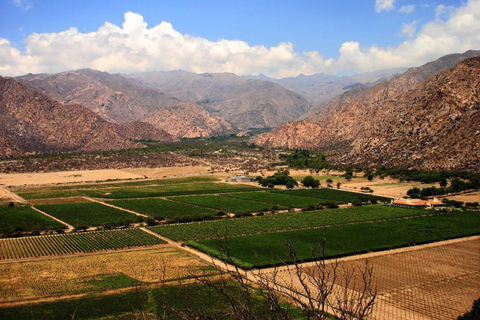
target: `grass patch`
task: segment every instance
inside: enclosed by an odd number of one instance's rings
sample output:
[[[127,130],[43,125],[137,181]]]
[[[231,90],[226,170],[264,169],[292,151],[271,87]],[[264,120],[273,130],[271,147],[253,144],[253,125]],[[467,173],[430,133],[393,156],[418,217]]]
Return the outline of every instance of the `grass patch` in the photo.
[[[66,204],[44,205],[37,206],[37,208],[77,228],[84,226],[100,226],[112,224],[119,224],[123,225],[138,220],[139,216],[94,202],[89,202],[87,203],[70,203]]]
[[[367,223],[362,223],[313,229],[228,238],[228,248],[231,255],[239,265],[246,268],[263,267],[280,264],[290,261],[285,244],[289,242],[295,246],[298,260],[307,261],[312,259],[312,248],[318,243],[322,243],[326,231],[327,239],[325,257],[341,256],[406,246],[478,234],[480,233],[480,212],[457,212],[440,215]],[[192,246],[215,256],[220,257],[217,247],[219,241],[214,239],[187,243]]]
[[[417,209],[403,208],[381,205],[372,205],[368,206],[356,207],[342,209],[336,209],[317,211],[287,213],[250,217],[235,219],[224,219],[212,221],[208,221],[179,225],[165,225],[150,227],[151,230],[174,240],[178,241],[199,240],[217,238],[225,235],[232,236],[248,235],[300,229],[315,228],[330,225],[334,225],[367,221],[372,221],[384,219],[390,219],[429,214],[434,212],[423,209]]]
[[[171,197],[173,200],[201,206],[214,209],[221,210],[228,213],[245,213],[258,212],[264,210],[270,210],[275,206],[272,204],[264,203],[233,198],[221,196],[207,195],[199,196]]]
[[[7,206],[5,207],[0,207],[0,234],[6,236],[27,232],[37,232],[55,229],[65,229],[64,225],[34,210],[27,206],[17,207],[11,207]]]
[[[117,206],[135,211],[144,214],[149,215],[158,220],[162,220],[166,219],[179,221],[188,217],[193,217],[204,218],[214,216],[219,212],[209,209],[161,199],[136,199],[134,200],[124,200],[108,201]]]
[[[231,319],[231,307],[223,295],[203,284],[197,283],[177,285],[169,285],[157,288],[133,290],[125,293],[106,295],[91,294],[81,298],[60,301],[0,308],[0,319],[71,319],[74,313],[76,319],[133,319],[139,317],[141,311],[146,318],[179,319],[186,319],[179,312],[193,311],[199,314],[198,318],[207,319]],[[252,291],[252,311],[261,319],[267,319],[271,312],[267,301],[257,293]],[[241,301],[242,293],[237,284],[232,282],[227,288],[228,292]],[[299,310],[291,308],[290,312],[296,317],[300,315]]]

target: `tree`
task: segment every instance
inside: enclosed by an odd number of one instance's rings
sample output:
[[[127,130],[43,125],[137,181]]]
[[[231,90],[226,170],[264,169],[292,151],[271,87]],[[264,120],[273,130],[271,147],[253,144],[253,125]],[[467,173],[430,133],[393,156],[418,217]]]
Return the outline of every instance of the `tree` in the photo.
[[[329,178],[329,179],[326,180],[327,184],[329,184],[333,183],[333,180]]]
[[[350,175],[345,175],[345,179],[348,181],[350,181],[352,178],[352,176]]]
[[[339,182],[337,182],[337,189],[340,189],[341,185],[341,183]]]
[[[313,176],[309,175],[308,175],[301,181],[304,186],[307,187],[318,188],[320,185],[320,181],[313,178]]]
[[[373,174],[368,174],[367,177],[368,181],[372,181],[373,179]]]
[[[447,186],[447,182],[448,183],[446,179],[442,179],[440,182],[440,186],[443,188],[445,188]]]
[[[229,318],[236,319],[297,319],[299,315],[293,316],[291,307],[282,302],[286,299],[300,309],[305,319],[315,319],[319,320],[330,319],[330,314],[341,320],[358,320],[365,319],[371,314],[377,295],[377,291],[372,282],[373,269],[366,260],[364,267],[346,268],[339,268],[339,262],[335,259],[328,262],[324,259],[327,240],[326,234],[324,240],[312,249],[312,257],[314,262],[306,265],[297,259],[295,247],[290,243],[285,243],[288,251],[290,263],[280,267],[274,267],[268,270],[245,271],[236,266],[228,248],[228,238],[219,241],[218,248],[223,257],[223,261],[219,263],[214,261],[214,265],[219,271],[219,276],[211,277],[211,273],[205,270],[200,275],[192,269],[191,274],[193,278],[219,293],[229,305]],[[269,313],[265,315],[258,314],[254,306],[254,300],[259,294],[266,300],[269,307]],[[202,318],[201,314],[193,313],[190,318]],[[239,289],[231,290],[233,281]]]

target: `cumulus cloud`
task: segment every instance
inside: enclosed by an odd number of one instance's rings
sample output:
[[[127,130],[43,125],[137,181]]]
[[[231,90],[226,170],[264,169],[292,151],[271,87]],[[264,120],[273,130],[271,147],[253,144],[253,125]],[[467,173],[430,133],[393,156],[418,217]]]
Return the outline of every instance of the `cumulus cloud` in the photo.
[[[395,8],[394,4],[395,0],[376,0],[375,7],[376,12],[386,11],[390,11],[394,9]]]
[[[124,23],[120,26],[107,22],[95,31],[87,33],[78,31],[75,27],[56,33],[31,34],[25,40],[25,51],[22,52],[6,39],[0,39],[0,74],[6,76],[46,72],[51,73],[88,67],[102,71],[128,73],[157,70],[167,71],[181,69],[197,73],[210,72],[230,72],[242,75],[263,73],[273,77],[286,77],[300,74],[329,73],[344,73],[348,71],[364,72],[387,68],[417,66],[436,59],[446,54],[480,48],[480,0],[471,0],[466,4],[450,12],[447,20],[436,20],[419,27],[416,22],[403,24],[402,32],[410,37],[398,46],[392,47],[381,47],[377,46],[363,47],[359,42],[351,41],[343,43],[339,49],[339,56],[335,59],[326,59],[319,51],[303,52],[296,52],[292,43],[286,42],[270,47],[261,45],[251,46],[245,41],[223,39],[216,41],[177,32],[170,23],[164,22],[149,28],[141,15],[130,12],[126,13]]]

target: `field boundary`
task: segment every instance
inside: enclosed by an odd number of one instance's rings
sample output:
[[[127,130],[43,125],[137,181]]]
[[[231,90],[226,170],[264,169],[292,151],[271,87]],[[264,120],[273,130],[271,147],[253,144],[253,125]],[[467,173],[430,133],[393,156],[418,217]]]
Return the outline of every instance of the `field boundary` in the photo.
[[[57,218],[39,209],[32,205],[31,208],[36,211],[58,222],[66,226],[67,226],[67,231],[66,229],[65,233],[69,233],[74,231],[76,229],[71,225],[69,224],[64,221]]]
[[[106,206],[119,210],[130,213],[135,215],[140,216],[147,218],[150,218],[150,216],[139,213],[131,210],[116,206],[112,204],[107,203],[96,199],[85,196],[83,198],[91,202],[93,202]]]

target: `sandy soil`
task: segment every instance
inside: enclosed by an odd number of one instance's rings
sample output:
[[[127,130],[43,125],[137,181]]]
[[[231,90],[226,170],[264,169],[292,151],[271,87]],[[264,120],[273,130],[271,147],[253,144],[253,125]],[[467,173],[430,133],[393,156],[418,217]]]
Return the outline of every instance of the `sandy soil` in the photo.
[[[476,192],[468,193],[455,196],[447,196],[448,199],[453,200],[467,202],[480,202],[480,191],[478,191]]]
[[[128,172],[123,170],[108,169],[106,170],[96,170],[74,171],[59,172],[37,173],[2,174],[0,174],[0,186],[14,186],[47,184],[68,183],[73,183],[93,181],[103,181],[111,179],[138,179],[142,178],[142,175]]]

